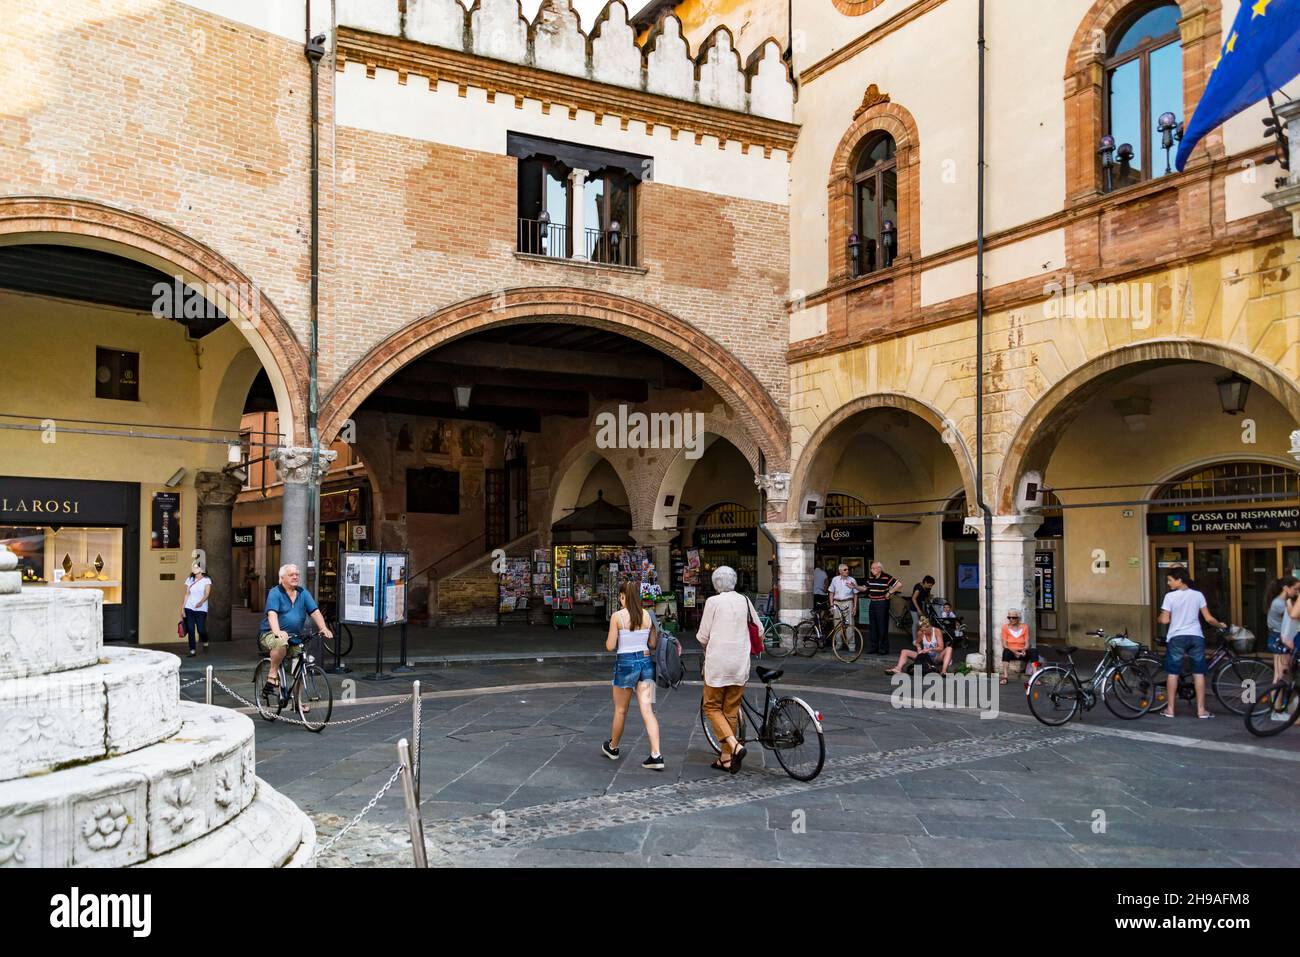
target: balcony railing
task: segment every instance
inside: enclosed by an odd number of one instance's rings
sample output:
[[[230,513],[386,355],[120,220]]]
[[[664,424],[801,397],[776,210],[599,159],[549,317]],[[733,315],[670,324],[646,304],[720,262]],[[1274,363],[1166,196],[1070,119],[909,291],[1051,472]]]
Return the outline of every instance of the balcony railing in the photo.
[[[581,253],[588,261],[610,265],[637,266],[637,235],[623,230],[604,230],[596,228],[586,228]],[[567,225],[519,218],[518,246],[519,252],[559,259],[570,259],[577,250],[570,251],[569,230]]]

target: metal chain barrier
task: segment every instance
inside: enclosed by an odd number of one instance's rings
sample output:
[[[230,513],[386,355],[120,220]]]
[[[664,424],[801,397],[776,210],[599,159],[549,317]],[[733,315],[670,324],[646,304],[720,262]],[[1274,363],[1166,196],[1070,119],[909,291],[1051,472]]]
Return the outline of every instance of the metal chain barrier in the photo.
[[[327,852],[362,820],[365,816],[391,788],[401,775],[403,770],[400,763],[387,781],[358,814],[350,821],[333,837],[323,844],[318,845],[312,857],[313,864],[321,856]]]
[[[190,687],[196,684],[203,683],[206,679],[202,677],[180,683],[180,690]]]
[[[381,710],[348,719],[331,719],[328,723],[329,727],[350,725],[371,719],[391,712],[412,700],[412,695],[407,695]],[[214,678],[214,683],[224,691],[243,705],[261,713],[261,708],[255,703],[249,701],[218,678]],[[305,726],[309,723],[280,713],[276,716],[275,720]]]

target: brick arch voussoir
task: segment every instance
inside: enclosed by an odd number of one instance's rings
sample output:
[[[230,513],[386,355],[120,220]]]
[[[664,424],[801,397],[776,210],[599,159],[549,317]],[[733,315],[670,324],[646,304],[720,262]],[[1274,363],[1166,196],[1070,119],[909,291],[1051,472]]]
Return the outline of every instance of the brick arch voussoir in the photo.
[[[308,358],[297,337],[274,303],[246,273],[208,246],[171,227],[134,213],[90,201],[51,197],[0,197],[0,237],[26,235],[68,237],[75,244],[116,251],[130,259],[131,251],[165,262],[200,281],[218,286],[233,284],[256,290],[255,314],[240,326],[246,336],[258,335],[274,359],[289,398],[295,434],[289,438],[298,443],[306,440],[307,401],[304,384],[308,376]]]
[[[803,521],[801,511],[803,502],[809,490],[807,486],[814,466],[827,441],[847,422],[860,413],[877,409],[896,409],[910,413],[927,423],[944,438],[954,456],[968,501],[976,502],[974,460],[964,438],[954,424],[938,410],[923,400],[901,393],[878,393],[856,397],[841,406],[819,424],[795,463],[790,482],[790,497],[787,507],[787,520],[793,522]]]
[[[1261,387],[1282,405],[1295,423],[1300,424],[1300,384],[1252,354],[1218,342],[1181,338],[1136,343],[1106,352],[1079,366],[1056,381],[1037,397],[1012,438],[997,475],[995,502],[1002,513],[1013,511],[1019,478],[1026,470],[1043,465],[1063,433],[1062,422],[1069,424],[1090,387],[1096,388],[1135,364],[1157,361],[1189,361],[1215,365],[1244,376]]]
[[[611,294],[560,287],[524,287],[465,300],[418,319],[379,343],[349,369],[328,394],[321,411],[321,435],[327,439],[335,434],[366,397],[407,364],[438,346],[487,328],[548,320],[591,326],[626,335],[672,357],[697,374],[741,415],[749,416],[751,435],[766,455],[769,469],[780,469],[788,459],[788,425],[775,401],[747,367],[706,334],[670,313],[642,302]]]

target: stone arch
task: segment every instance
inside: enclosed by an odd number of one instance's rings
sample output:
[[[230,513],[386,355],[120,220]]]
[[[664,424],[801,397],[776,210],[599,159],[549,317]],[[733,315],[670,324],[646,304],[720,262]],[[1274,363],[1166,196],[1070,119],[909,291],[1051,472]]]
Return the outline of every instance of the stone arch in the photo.
[[[1020,476],[1030,469],[1044,470],[1059,439],[1080,411],[1084,402],[1143,363],[1196,362],[1220,367],[1240,374],[1268,392],[1287,412],[1295,422],[1300,423],[1300,385],[1250,353],[1219,343],[1180,338],[1148,341],[1111,350],[1083,364],[1061,378],[1040,394],[1021,422],[1004,456],[997,478],[995,501],[997,510],[1004,515],[1015,511],[1016,489]]]
[[[682,363],[718,393],[738,415],[744,416],[751,441],[764,451],[770,469],[779,469],[788,459],[788,424],[780,409],[756,376],[737,358],[697,328],[662,309],[632,299],[598,291],[563,287],[521,287],[475,297],[446,307],[416,320],[378,344],[349,369],[330,391],[322,407],[320,434],[328,441],[369,394],[408,363],[439,346],[487,328],[542,321],[558,321],[608,330],[638,340]]]
[[[874,9],[885,0],[832,0],[832,4],[837,11],[846,16],[860,16]]]
[[[678,507],[685,486],[698,459],[687,458],[687,450],[682,449],[665,462],[665,466],[654,484],[655,497],[651,505],[651,528],[662,529],[673,527],[667,518]],[[707,414],[704,421],[704,452],[718,439],[724,439],[736,448],[750,465],[756,476],[760,471],[759,451],[750,437],[739,423],[718,414]],[[666,496],[674,495],[674,505],[665,506]]]
[[[1064,74],[1066,188],[1068,200],[1080,202],[1099,194],[1101,185],[1097,147],[1103,132],[1104,63],[1108,53],[1110,33],[1116,25],[1127,23],[1131,14],[1153,0],[1096,0],[1080,21],[1069,47]],[[1180,29],[1182,35],[1184,119],[1190,117],[1203,92],[1220,46],[1222,0],[1177,0],[1181,12]],[[1202,144],[1212,157],[1223,156],[1221,131],[1216,130],[1206,137]]]
[[[539,529],[544,540],[549,541],[551,526],[569,514],[567,503],[575,503],[587,479],[598,464],[603,461],[609,465],[621,482],[627,494],[634,527],[640,517],[636,514],[637,504],[634,486],[625,472],[619,468],[615,459],[596,447],[594,437],[581,444],[570,449],[555,468],[544,513],[544,526]]]
[[[853,179],[859,153],[872,134],[886,132],[895,140],[898,193],[897,251],[894,261],[896,265],[920,257],[920,161],[918,128],[914,118],[906,108],[891,102],[889,95],[871,84],[866,91],[852,123],[840,139],[833,156],[828,181],[828,272],[832,282],[850,279],[850,267],[847,243],[853,230],[854,212]]]
[[[834,437],[840,426],[857,414],[874,409],[896,409],[910,413],[930,425],[953,453],[969,502],[975,501],[975,471],[972,456],[956,426],[940,412],[926,402],[901,393],[879,393],[853,399],[839,408],[821,423],[802,451],[791,478],[787,520],[793,522],[804,521],[804,501],[816,491],[816,469],[825,462],[823,453],[832,450],[836,441]],[[848,441],[846,436],[839,441]]]
[[[214,301],[239,328],[267,372],[277,399],[283,431],[290,441],[305,442],[307,357],[291,327],[272,302],[245,273],[212,249],[173,228],[133,213],[85,200],[44,197],[0,197],[0,244],[35,242],[80,246],[105,251],[152,266],[169,275],[179,274],[189,283],[208,284],[218,290],[233,288],[251,290],[252,310],[241,308],[241,303],[217,294]]]

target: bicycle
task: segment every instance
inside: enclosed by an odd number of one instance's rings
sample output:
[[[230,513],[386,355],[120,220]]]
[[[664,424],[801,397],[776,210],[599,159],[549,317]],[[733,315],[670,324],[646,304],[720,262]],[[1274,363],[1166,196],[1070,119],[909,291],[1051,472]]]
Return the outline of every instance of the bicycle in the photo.
[[[320,733],[327,724],[332,713],[332,689],[325,673],[303,646],[304,642],[301,636],[290,634],[288,653],[280,665],[278,686],[267,686],[271,663],[269,657],[263,657],[256,667],[253,679],[253,700],[262,718],[268,721],[276,721],[285,709],[293,703],[304,726],[313,733]],[[291,680],[286,681],[286,669]],[[306,702],[316,702],[314,707]],[[268,691],[268,687],[278,689]]]
[[[1248,716],[1259,696],[1259,690],[1273,683],[1273,670],[1270,663],[1238,654],[1230,643],[1233,633],[1233,626],[1215,631],[1220,644],[1210,657],[1206,669],[1206,683],[1212,690],[1216,699],[1231,713]],[[1190,660],[1185,658],[1182,671],[1178,677],[1177,696],[1183,700],[1194,703],[1196,696]],[[1150,710],[1167,706],[1167,687],[1162,680],[1156,690]]]
[[[828,644],[837,658],[846,663],[852,663],[860,657],[864,649],[862,634],[846,613],[838,609],[833,609],[837,621],[827,631],[822,615],[815,614],[801,621],[796,628],[794,650],[802,656],[811,657]]]
[[[760,613],[761,632],[764,650],[774,658],[783,658],[789,655],[795,648],[795,630],[793,626],[775,619],[770,612]]]
[[[742,697],[735,736],[742,744],[746,744],[748,731],[746,713],[757,730],[757,740],[765,749],[772,750],[781,766],[792,779],[804,782],[814,780],[822,770],[825,759],[825,744],[820,715],[801,698],[790,696],[776,697],[771,684],[783,677],[783,669],[769,669],[758,665],[755,673],[766,689],[761,713],[746,697]],[[700,719],[706,739],[715,754],[721,755],[722,749],[701,703]]]
[[[1291,653],[1290,666],[1281,681],[1270,683],[1259,691],[1253,704],[1245,712],[1245,722],[1248,732],[1258,737],[1269,737],[1280,733],[1293,725],[1300,716],[1300,692],[1297,688],[1295,675],[1300,661],[1300,644]]]
[[[333,638],[322,638],[324,652],[329,655],[335,655],[335,643],[339,646],[338,657],[345,657],[350,654],[353,647],[353,636],[349,626],[334,619],[326,621]]]
[[[1066,646],[1060,650],[1066,656],[1068,667],[1053,663],[1039,668],[1026,684],[1026,695],[1031,712],[1038,721],[1049,726],[1061,726],[1083,711],[1092,709],[1099,699],[1105,702],[1108,709],[1119,718],[1131,720],[1146,714],[1152,705],[1158,660],[1154,654],[1129,639],[1127,633],[1108,636],[1100,629],[1086,634],[1104,640],[1106,651],[1087,681],[1081,681],[1072,656],[1079,649],[1075,646]]]

